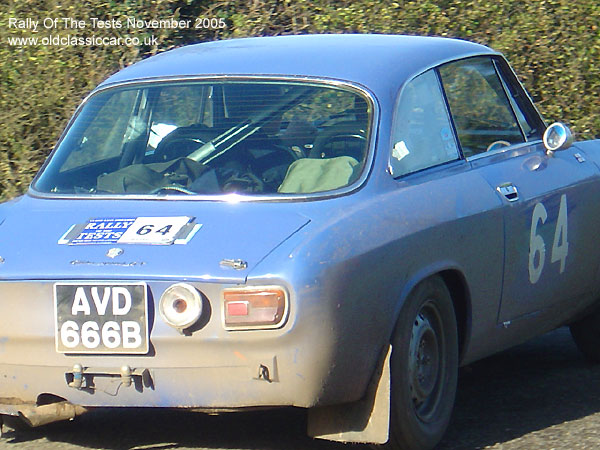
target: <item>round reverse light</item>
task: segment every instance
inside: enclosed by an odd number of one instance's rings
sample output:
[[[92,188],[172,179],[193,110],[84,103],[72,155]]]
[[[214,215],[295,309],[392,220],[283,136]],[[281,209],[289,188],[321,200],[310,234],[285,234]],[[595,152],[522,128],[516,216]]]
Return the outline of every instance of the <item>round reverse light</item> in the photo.
[[[178,283],[172,285],[165,290],[160,299],[159,306],[159,312],[164,321],[169,325],[180,330],[186,329],[192,325],[199,319],[202,314],[202,298],[199,292],[191,285],[184,283]]]

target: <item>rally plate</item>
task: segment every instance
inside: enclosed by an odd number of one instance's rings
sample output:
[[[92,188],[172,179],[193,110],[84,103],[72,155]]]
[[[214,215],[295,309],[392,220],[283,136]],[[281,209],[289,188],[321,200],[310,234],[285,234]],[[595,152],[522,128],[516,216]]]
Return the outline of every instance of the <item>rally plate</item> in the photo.
[[[149,343],[147,285],[143,282],[128,283],[112,282],[62,282],[54,284],[55,322],[55,333],[56,351],[62,353],[85,354],[146,354],[149,350]]]

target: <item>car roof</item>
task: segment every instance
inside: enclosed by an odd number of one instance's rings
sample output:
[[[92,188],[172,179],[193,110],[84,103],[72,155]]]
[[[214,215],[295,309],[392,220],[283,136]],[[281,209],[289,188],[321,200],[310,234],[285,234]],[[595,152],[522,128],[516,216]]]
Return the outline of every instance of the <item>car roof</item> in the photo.
[[[478,54],[495,54],[489,47],[461,40],[433,37],[355,34],[331,34],[327,35],[297,35],[223,40],[185,46],[156,55],[135,64],[115,74],[102,83],[99,88],[112,84],[154,78],[233,75],[231,76],[257,75],[325,78],[349,81],[369,87],[388,88],[401,85],[407,80],[433,66],[451,60]]]

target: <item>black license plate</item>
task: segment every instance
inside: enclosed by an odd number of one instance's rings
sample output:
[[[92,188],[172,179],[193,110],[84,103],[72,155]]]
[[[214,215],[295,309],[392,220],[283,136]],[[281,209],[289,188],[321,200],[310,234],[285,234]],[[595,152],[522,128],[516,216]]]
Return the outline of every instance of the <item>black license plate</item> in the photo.
[[[61,353],[144,354],[149,350],[147,302],[147,287],[145,282],[128,283],[108,282],[66,282],[54,284],[55,318],[55,332],[56,350]]]

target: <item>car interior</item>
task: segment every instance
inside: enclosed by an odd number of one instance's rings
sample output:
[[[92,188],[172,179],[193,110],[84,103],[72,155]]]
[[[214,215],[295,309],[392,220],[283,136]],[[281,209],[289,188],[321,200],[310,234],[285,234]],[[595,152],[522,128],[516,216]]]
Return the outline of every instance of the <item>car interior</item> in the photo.
[[[109,90],[91,98],[80,112],[35,187],[54,193],[87,194],[185,194],[196,195],[234,193],[259,195],[302,194],[335,190],[353,183],[359,176],[364,166],[368,147],[370,108],[365,98],[353,90],[307,83],[242,82],[180,83]]]

